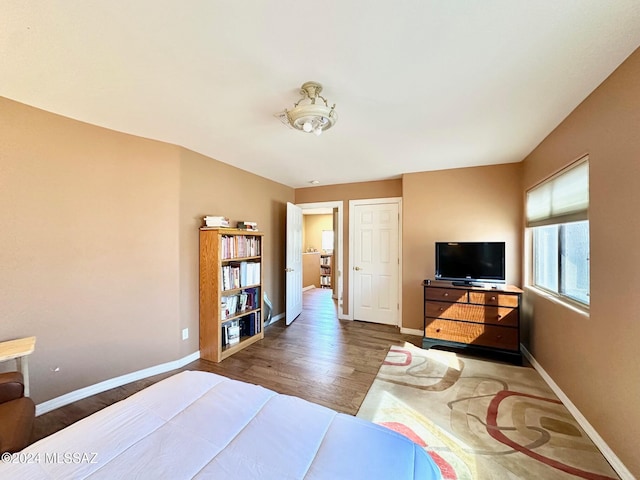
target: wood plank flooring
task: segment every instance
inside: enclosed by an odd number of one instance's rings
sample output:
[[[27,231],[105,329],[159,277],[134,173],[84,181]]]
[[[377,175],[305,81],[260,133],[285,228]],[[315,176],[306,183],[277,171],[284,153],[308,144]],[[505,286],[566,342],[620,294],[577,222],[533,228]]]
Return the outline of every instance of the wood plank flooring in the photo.
[[[164,378],[183,370],[201,370],[260,385],[284,394],[294,395],[345,413],[355,415],[372,383],[391,345],[401,345],[406,341],[420,346],[422,337],[400,334],[396,327],[353,321],[342,321],[337,319],[335,302],[331,297],[331,289],[314,289],[304,292],[303,313],[288,328],[282,320],[265,328],[265,338],[220,363],[198,360],[187,365],[181,369],[154,376],[112,389],[36,417],[32,441],[36,441],[57,431]]]

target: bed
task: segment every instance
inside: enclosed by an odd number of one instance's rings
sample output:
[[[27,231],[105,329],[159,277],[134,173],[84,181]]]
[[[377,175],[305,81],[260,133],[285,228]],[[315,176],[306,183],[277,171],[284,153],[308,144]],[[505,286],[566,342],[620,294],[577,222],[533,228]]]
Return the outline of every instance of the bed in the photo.
[[[31,445],[0,464],[0,479],[118,479],[122,478],[177,479],[377,479],[441,479],[439,469],[423,449],[405,437],[382,426],[291,396],[279,394],[263,387],[200,371],[185,371],[169,377],[62,430]]]

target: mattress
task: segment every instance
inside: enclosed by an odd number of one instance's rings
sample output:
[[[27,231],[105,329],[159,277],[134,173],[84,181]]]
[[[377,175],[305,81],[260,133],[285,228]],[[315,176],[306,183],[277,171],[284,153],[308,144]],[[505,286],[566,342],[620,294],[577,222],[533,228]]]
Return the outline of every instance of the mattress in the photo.
[[[64,429],[35,443],[0,463],[0,479],[32,479],[239,479],[441,479],[439,469],[423,449],[402,435],[378,425],[292,396],[283,395],[259,386],[200,371],[185,371],[163,380]]]

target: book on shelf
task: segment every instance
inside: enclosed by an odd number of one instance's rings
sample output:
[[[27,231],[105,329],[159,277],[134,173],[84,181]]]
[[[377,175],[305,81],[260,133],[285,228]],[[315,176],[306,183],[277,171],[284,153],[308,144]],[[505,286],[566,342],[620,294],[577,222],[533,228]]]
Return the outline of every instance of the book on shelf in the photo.
[[[240,292],[234,295],[221,296],[221,320],[225,320],[241,313],[259,308],[259,302],[258,287],[253,287],[244,289]]]
[[[228,290],[247,287],[253,285],[261,284],[261,263],[248,261],[246,262],[240,262],[222,266],[221,270],[222,290]]]
[[[246,306],[245,310],[253,310],[259,307],[259,303],[258,288],[254,287],[255,288],[248,288],[242,291],[246,296]]]
[[[222,342],[221,342],[223,346],[229,345],[233,345],[239,343],[240,339],[241,329],[240,320],[232,320],[227,322],[222,325]]]
[[[230,296],[223,296],[221,299],[221,319],[225,319],[233,316],[237,313],[238,309],[238,302],[239,298],[235,295]]]
[[[238,295],[238,311],[240,312],[244,312],[247,308],[247,304],[248,296],[247,294],[243,292]]]
[[[229,344],[228,325],[229,324],[222,324],[221,328],[222,330],[221,343],[223,347]]]
[[[241,328],[241,336],[252,336],[261,332],[262,328],[260,320],[261,318],[259,310],[258,312],[253,312],[248,315],[244,317],[240,320]]]
[[[228,259],[241,258],[255,256],[259,256],[261,252],[260,245],[260,238],[249,234],[245,235],[223,235],[221,238],[221,258],[226,260]]]
[[[240,286],[244,287],[261,283],[260,282],[260,263],[256,262],[241,262],[240,267]]]

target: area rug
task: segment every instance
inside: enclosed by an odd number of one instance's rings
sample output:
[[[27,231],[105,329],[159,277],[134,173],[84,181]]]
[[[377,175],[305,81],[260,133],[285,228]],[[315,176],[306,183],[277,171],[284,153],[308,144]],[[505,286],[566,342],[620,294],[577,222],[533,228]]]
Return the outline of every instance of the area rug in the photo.
[[[469,357],[435,349],[426,350],[407,344],[391,348],[357,415],[402,433],[424,447],[440,467],[444,480],[470,479],[619,479],[615,472],[576,421],[534,369]]]

